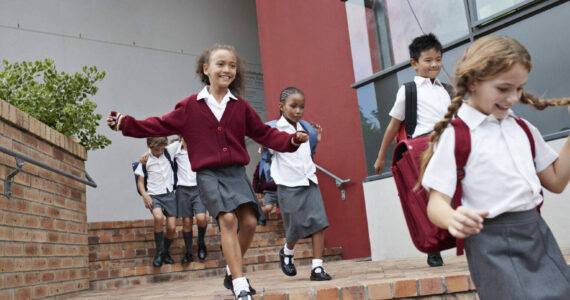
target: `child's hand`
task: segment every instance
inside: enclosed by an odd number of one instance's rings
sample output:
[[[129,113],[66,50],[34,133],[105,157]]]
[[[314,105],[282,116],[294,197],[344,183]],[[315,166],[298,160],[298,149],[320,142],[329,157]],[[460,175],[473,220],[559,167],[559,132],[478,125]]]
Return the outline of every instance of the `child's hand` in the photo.
[[[322,131],[322,127],[318,124],[316,124],[312,122],[310,124],[312,125],[315,130],[317,134],[317,142],[320,142],[321,140]]]
[[[146,152],[144,153],[140,156],[139,161],[142,165],[146,165],[147,162],[149,157],[149,152]]]
[[[258,200],[262,199],[264,195],[261,193],[256,193],[256,196]]]
[[[297,131],[295,136],[293,139],[293,143],[297,145],[299,145],[303,143],[308,141],[309,137],[307,133],[303,131]]]
[[[107,123],[108,125],[111,129],[112,130],[118,131],[119,130],[119,126],[118,125],[123,117],[123,115],[115,111],[111,111],[108,116],[107,119]]]
[[[153,208],[152,201],[152,199],[149,195],[145,193],[145,195],[143,195],[143,198],[145,205],[146,208],[152,210]]]
[[[489,215],[488,211],[483,212],[470,209],[463,206],[459,206],[452,214],[451,219],[449,223],[448,230],[452,236],[463,239],[473,234],[478,234],[483,227],[483,222],[485,217]]]
[[[381,159],[378,157],[374,164],[374,169],[376,174],[381,174],[384,168],[385,162],[383,159]]]

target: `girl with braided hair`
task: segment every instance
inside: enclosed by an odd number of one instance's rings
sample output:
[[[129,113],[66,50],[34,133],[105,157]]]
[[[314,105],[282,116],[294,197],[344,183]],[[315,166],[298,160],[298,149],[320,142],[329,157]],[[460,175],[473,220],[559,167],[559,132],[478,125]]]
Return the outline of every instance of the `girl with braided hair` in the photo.
[[[550,106],[569,105],[570,98],[542,100],[522,90],[532,67],[530,54],[517,40],[503,36],[487,36],[475,41],[464,53],[455,69],[455,80],[457,95],[452,101],[444,118],[436,124],[430,138],[430,144],[423,157],[419,182],[430,192],[428,212],[431,221],[438,227],[449,230],[450,234],[460,239],[465,239],[465,249],[471,275],[481,299],[567,299],[570,294],[570,271],[550,230],[536,208],[543,201],[541,186],[552,192],[561,193],[570,180],[570,141],[566,141],[559,154],[548,146],[537,129],[525,120],[534,141],[534,159],[528,137],[510,108],[519,101],[540,110]],[[454,127],[448,125],[453,117],[457,117],[469,127],[471,151],[464,169],[465,175],[462,181],[462,206],[454,208],[450,205],[457,182]]]

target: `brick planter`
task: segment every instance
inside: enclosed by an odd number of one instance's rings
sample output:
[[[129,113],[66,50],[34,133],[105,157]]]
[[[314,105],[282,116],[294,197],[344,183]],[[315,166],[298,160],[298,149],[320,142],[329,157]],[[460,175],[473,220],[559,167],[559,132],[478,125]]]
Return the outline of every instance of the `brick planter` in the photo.
[[[86,188],[84,184],[26,162],[22,170],[13,178],[12,189],[12,196],[9,200],[3,195],[6,176],[17,166],[14,156],[0,152],[0,234],[0,299],[60,299],[89,288],[88,256],[86,210]],[[77,176],[84,177],[85,171],[86,150],[72,139],[61,134],[4,101],[0,100],[0,146],[10,149]]]

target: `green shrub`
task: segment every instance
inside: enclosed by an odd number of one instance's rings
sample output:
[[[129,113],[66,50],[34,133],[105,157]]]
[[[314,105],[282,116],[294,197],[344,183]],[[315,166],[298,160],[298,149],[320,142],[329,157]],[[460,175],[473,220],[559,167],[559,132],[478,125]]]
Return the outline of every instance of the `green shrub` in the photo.
[[[102,116],[93,112],[97,105],[88,98],[91,95],[95,95],[98,89],[94,84],[105,77],[106,72],[98,72],[95,66],[90,67],[84,66],[82,72],[71,75],[64,72],[57,72],[53,60],[47,59],[41,61],[15,63],[11,64],[3,59],[3,69],[0,73],[0,98],[10,103],[56,130],[67,136],[75,135],[83,146],[88,150],[102,149],[112,142],[104,136],[96,134],[96,128]]]

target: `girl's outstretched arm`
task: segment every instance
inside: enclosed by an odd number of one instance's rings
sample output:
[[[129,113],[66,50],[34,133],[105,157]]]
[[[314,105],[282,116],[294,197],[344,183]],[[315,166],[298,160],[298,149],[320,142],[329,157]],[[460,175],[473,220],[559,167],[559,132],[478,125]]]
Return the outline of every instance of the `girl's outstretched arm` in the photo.
[[[483,227],[483,220],[488,214],[488,212],[477,211],[461,206],[456,209],[451,208],[451,198],[444,194],[435,190],[431,190],[427,209],[428,215],[432,223],[441,228],[449,231],[451,235],[457,238],[465,238],[473,234],[478,234]]]
[[[551,165],[537,174],[539,178],[541,183],[545,188],[554,193],[559,193],[563,192],[568,183],[570,179],[570,139],[567,139],[559,154],[558,159],[554,161]],[[570,115],[570,107],[568,107],[568,111]]]

